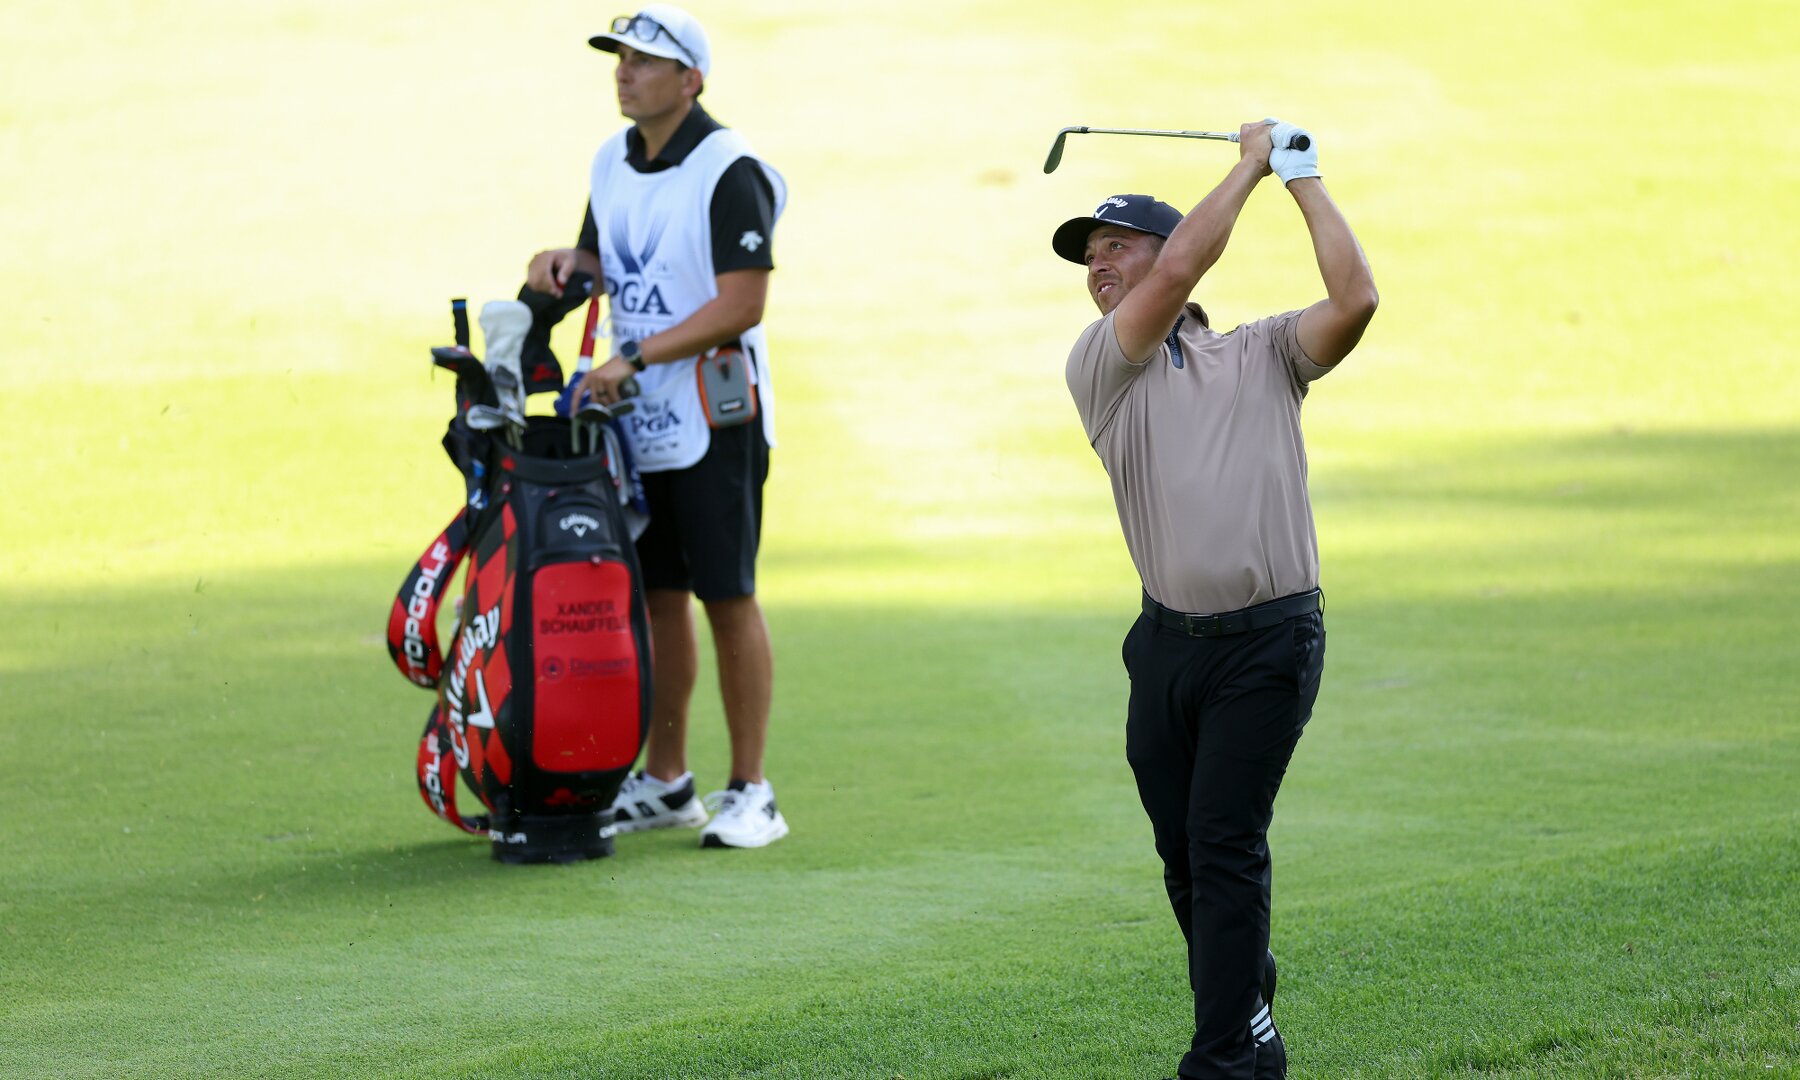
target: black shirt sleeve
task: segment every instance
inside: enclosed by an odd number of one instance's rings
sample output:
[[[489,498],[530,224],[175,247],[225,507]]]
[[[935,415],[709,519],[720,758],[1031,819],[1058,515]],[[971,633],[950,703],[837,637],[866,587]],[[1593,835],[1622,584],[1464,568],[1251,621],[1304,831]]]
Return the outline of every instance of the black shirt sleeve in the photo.
[[[587,203],[584,214],[584,219],[576,246],[577,250],[583,251],[595,254],[599,254],[597,225],[593,215],[591,198]]]
[[[774,223],[774,199],[772,186],[758,163],[751,157],[740,157],[727,168],[715,188],[710,209],[714,270],[715,274],[744,269],[773,269],[772,234]]]

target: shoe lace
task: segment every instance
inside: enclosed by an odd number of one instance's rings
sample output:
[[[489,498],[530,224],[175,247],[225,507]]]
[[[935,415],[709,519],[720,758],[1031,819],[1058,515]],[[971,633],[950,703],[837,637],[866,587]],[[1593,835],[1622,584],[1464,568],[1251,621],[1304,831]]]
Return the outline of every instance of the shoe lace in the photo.
[[[734,815],[742,811],[750,803],[743,792],[727,789],[708,793],[702,800],[704,806],[710,813],[716,816]]]

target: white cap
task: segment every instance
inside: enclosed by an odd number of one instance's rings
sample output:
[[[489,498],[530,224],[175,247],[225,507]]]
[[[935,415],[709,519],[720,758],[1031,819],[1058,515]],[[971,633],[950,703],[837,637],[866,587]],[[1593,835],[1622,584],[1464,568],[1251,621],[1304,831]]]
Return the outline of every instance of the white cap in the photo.
[[[672,59],[700,71],[703,77],[710,75],[710,47],[706,36],[697,19],[684,10],[669,4],[653,3],[645,6],[634,16],[621,16],[613,25],[625,24],[625,30],[613,30],[591,37],[588,41],[593,48],[616,53],[622,45],[652,56]]]

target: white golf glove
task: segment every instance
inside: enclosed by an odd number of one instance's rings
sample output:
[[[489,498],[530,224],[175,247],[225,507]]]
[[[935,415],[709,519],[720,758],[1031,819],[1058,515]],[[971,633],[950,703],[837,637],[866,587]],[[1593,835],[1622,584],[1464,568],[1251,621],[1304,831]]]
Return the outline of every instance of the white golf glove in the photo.
[[[1274,147],[1270,156],[1270,167],[1285,184],[1299,178],[1321,176],[1318,168],[1317,141],[1307,131],[1291,123],[1281,122],[1274,125],[1271,134]],[[1310,141],[1306,150],[1285,149],[1296,136],[1304,136]]]

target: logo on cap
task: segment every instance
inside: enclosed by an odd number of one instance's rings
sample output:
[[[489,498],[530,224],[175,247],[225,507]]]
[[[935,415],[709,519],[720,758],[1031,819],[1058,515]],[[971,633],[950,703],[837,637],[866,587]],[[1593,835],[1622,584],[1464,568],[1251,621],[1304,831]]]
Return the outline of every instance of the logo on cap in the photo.
[[[1103,216],[1109,206],[1115,206],[1121,209],[1129,208],[1128,202],[1122,198],[1116,196],[1105,199],[1094,211],[1094,217],[1098,218]]]

